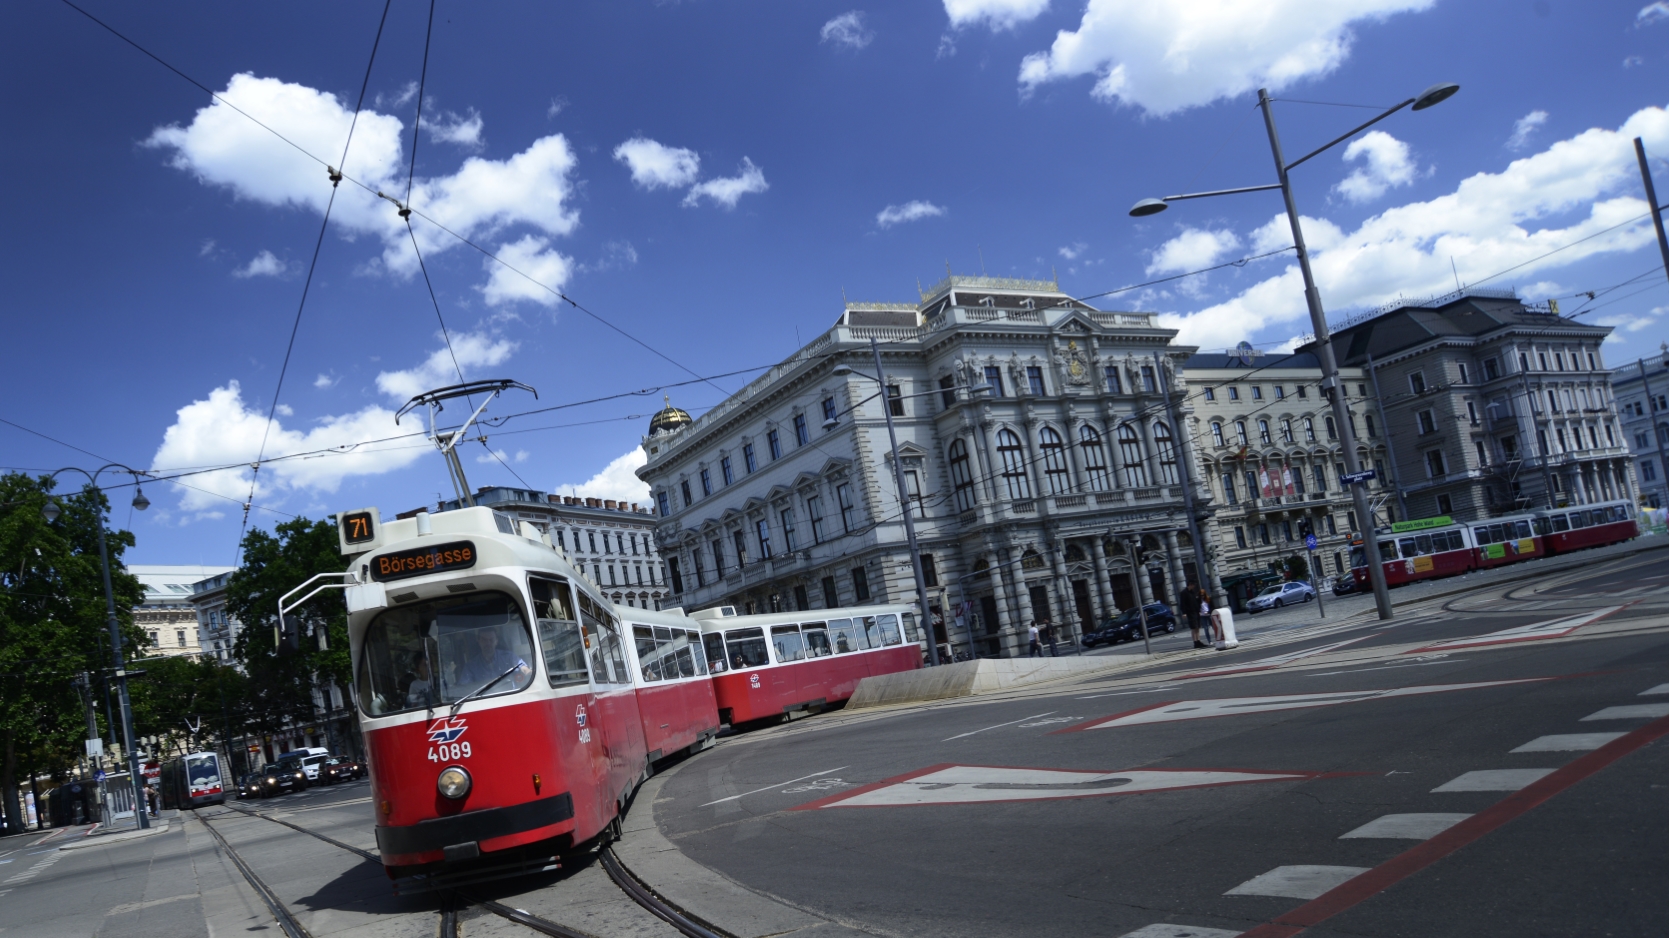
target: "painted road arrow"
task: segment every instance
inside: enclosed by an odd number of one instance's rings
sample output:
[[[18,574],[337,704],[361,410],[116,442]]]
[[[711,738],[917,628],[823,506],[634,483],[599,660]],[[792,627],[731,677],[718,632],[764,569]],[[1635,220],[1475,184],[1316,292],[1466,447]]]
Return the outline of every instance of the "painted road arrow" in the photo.
[[[1310,780],[1329,773],[1204,769],[1097,771],[940,764],[802,805],[794,811],[834,807],[873,807],[991,803],[1138,794],[1257,782]]]
[[[1347,704],[1369,700],[1429,694],[1545,681],[1553,678],[1520,679],[1471,683],[1439,684],[1375,690],[1193,700],[1156,704],[1149,707],[1096,719],[1057,732],[1066,733],[1178,721]]]
[[[1332,651],[1378,635],[1383,633],[1374,633],[1369,635],[1275,656],[1203,671],[1193,672],[1182,675],[1178,679],[1188,679],[1218,676],[1274,669],[1293,662]]]
[[[1434,643],[1404,653],[1413,654],[1437,650],[1445,650],[1557,638],[1569,635],[1580,628],[1605,618],[1627,607],[1627,605],[1600,608],[1593,611],[1471,637]]]

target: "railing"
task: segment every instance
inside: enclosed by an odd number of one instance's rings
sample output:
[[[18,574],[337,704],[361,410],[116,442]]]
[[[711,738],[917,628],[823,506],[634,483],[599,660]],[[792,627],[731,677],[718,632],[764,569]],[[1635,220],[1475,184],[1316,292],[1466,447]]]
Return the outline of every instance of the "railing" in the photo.
[[[1126,492],[1111,492],[1107,493],[1097,493],[1095,496],[1095,502],[1098,507],[1103,506],[1112,506],[1128,504],[1129,500]]]
[[[1033,499],[1023,501],[1015,501],[1011,503],[1011,510],[1016,513],[1034,513],[1036,510],[1036,503]]]
[[[1057,496],[1054,500],[1055,507],[1058,509],[1075,508],[1081,508],[1086,506],[1087,502],[1086,496],[1078,495],[1080,496]]]

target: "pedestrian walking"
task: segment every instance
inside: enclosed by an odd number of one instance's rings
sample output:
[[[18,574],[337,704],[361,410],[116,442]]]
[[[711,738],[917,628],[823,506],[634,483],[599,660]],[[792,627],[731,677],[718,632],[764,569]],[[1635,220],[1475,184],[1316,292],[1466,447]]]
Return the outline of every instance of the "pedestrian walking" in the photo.
[[[1058,657],[1057,648],[1057,638],[1056,629],[1052,622],[1045,621],[1043,629],[1043,636],[1049,647],[1049,653],[1051,657]]]
[[[1209,596],[1202,587],[1200,591],[1200,600],[1199,612],[1206,644],[1210,645],[1220,638],[1219,630],[1215,628],[1215,622],[1210,605]]]
[[[1029,644],[1028,657],[1042,657],[1040,638],[1040,633],[1037,625],[1035,622],[1030,625],[1028,630]]]
[[[1184,589],[1179,597],[1179,601],[1187,621],[1193,641],[1193,647],[1197,649],[1209,647],[1206,643],[1201,641],[1201,629],[1202,625],[1200,611],[1203,601],[1202,592],[1196,585],[1190,584]]]

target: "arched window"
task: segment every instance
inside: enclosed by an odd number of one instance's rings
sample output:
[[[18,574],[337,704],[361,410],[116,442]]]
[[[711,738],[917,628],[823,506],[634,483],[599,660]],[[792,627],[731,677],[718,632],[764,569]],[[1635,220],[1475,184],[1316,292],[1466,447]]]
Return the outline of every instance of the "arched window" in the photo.
[[[1176,446],[1169,427],[1163,422],[1155,422],[1153,426],[1155,443],[1159,455],[1161,484],[1176,484],[1179,480]]]
[[[1072,487],[1063,442],[1058,432],[1049,427],[1043,427],[1039,432],[1039,443],[1048,490],[1050,495],[1062,495],[1070,493]]]
[[[1246,446],[1249,442],[1246,423],[1242,420],[1237,420],[1235,424],[1237,435],[1237,441],[1242,446]]]
[[[1021,439],[1012,431],[1005,429],[998,433],[998,451],[1003,467],[1002,474],[1006,483],[1009,499],[1028,499],[1032,497],[1029,482],[1029,477],[1026,471],[1024,449]]]
[[[970,468],[968,449],[964,441],[959,438],[952,441],[949,450],[949,460],[954,490],[955,503],[959,512],[967,511],[973,508],[977,501],[975,489]]]
[[[1332,416],[1325,416],[1325,423],[1326,430],[1329,441],[1338,439],[1335,421]]]
[[[1214,445],[1221,447],[1225,445],[1225,440],[1222,423],[1214,420],[1211,424],[1211,429]]]
[[[1111,487],[1111,479],[1107,469],[1106,456],[1099,433],[1091,425],[1085,424],[1080,427],[1080,446],[1089,490],[1097,492],[1108,491]]]
[[[1149,480],[1142,443],[1137,429],[1132,424],[1126,424],[1119,427],[1118,436],[1121,458],[1126,474],[1126,484],[1131,487],[1145,487],[1149,485]]]
[[[1271,444],[1272,440],[1269,423],[1267,419],[1259,419],[1257,422],[1260,442],[1264,444]]]
[[[1316,442],[1316,437],[1313,418],[1305,417],[1303,423],[1306,441],[1311,442]]]

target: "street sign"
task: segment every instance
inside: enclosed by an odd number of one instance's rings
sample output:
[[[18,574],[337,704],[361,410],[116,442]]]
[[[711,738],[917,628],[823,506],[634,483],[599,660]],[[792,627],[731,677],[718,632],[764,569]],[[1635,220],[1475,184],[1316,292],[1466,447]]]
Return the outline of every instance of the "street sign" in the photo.
[[[85,752],[88,757],[98,757],[104,754],[103,738],[90,738],[84,740]]]
[[[1318,546],[1318,542],[1315,535],[1311,534],[1306,536],[1305,540],[1306,548],[1311,551],[1315,550]]]
[[[95,773],[95,779],[99,781],[103,781],[106,777],[105,771],[100,770]]]
[[[1341,482],[1346,485],[1354,485],[1363,483],[1376,478],[1377,474],[1376,470],[1368,469],[1353,473],[1347,473],[1340,476]]]

